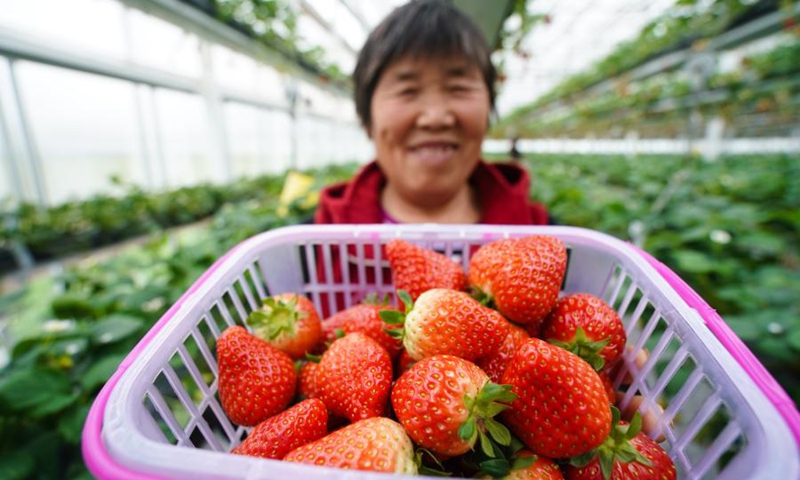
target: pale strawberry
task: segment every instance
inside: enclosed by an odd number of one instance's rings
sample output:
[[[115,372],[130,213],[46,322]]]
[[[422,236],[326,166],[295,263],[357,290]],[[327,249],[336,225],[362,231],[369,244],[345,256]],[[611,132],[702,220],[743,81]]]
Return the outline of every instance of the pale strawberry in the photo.
[[[469,270],[469,283],[483,303],[494,307],[508,319],[516,323],[527,325],[540,323],[555,305],[566,271],[567,256],[565,244],[556,237],[541,235],[512,239],[502,239],[482,245],[470,259]]]
[[[219,396],[222,407],[232,422],[246,426],[253,426],[284,410],[294,396],[297,378],[292,360],[283,352],[272,347],[266,342],[246,331],[243,327],[235,326],[226,329],[217,341],[216,348],[218,367]]]
[[[541,337],[546,340],[568,350],[584,359],[598,371],[616,364],[621,357],[626,341],[626,335],[624,326],[616,311],[600,298],[587,293],[573,293],[559,299],[553,309],[545,320]]]
[[[262,299],[262,306],[249,315],[246,322],[253,330],[254,335],[264,340],[274,347],[286,353],[293,359],[298,359],[315,348],[322,338],[321,320],[313,304],[307,297],[290,293],[285,293]]]
[[[509,402],[516,397],[509,392],[510,388],[491,383],[485,372],[469,361],[449,355],[439,355],[424,358],[416,363],[396,381],[391,394],[392,406],[398,419],[416,444],[436,454],[446,457],[460,455],[472,449],[479,438],[484,453],[489,456],[495,456],[490,443],[494,441],[502,445],[509,445],[511,439],[508,428],[492,418],[507,407],[499,402]]]
[[[332,414],[345,417],[352,421],[384,415],[389,396],[393,374],[392,361],[387,351],[371,338],[361,333],[356,332],[334,341],[322,357],[316,370],[315,378],[317,395],[326,405]]]
[[[512,386],[512,391],[519,396],[502,415],[508,426],[533,453],[551,458],[564,458],[582,454],[599,446],[611,430],[611,409],[605,389],[596,371],[581,358],[561,348],[532,337],[522,344],[504,372],[501,382]]]
[[[464,292],[446,289],[433,289],[425,292],[412,304],[408,294],[402,291],[397,293],[405,305],[405,313],[389,311],[380,312],[384,321],[391,324],[404,324],[404,329],[389,331],[393,335],[397,335],[403,337],[403,344],[410,357],[417,361],[429,356],[443,354],[456,356],[471,361],[475,361],[493,353],[499,348],[507,334],[508,323],[499,313],[482,305]]]
[[[465,290],[467,285],[467,279],[460,265],[444,255],[435,251],[426,249],[400,239],[393,239],[386,244],[386,254],[391,267],[393,282],[396,290],[406,290],[414,300],[426,291],[435,288],[444,288],[456,290]]]
[[[393,420],[383,417],[375,417],[358,421],[342,428],[316,441],[297,448],[284,457],[285,461],[345,469],[373,471],[398,474],[413,475],[417,473],[417,465],[414,460],[414,445],[401,425]]]
[[[327,425],[328,417],[327,410],[323,402],[317,399],[308,399],[258,424],[243,442],[231,451],[236,454],[275,459],[281,459],[288,453],[296,448],[321,438],[327,434]]]

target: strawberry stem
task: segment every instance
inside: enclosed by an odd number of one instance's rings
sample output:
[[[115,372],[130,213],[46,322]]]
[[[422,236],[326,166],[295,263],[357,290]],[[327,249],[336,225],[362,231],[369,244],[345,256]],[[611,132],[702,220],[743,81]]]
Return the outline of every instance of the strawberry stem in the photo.
[[[603,348],[610,342],[611,338],[609,337],[596,341],[589,339],[585,331],[582,327],[578,327],[572,339],[565,341],[561,341],[553,338],[546,340],[550,343],[567,350],[577,355],[585,360],[597,371],[601,371],[605,363],[605,359],[600,354]]]
[[[247,325],[253,329],[254,334],[260,338],[267,340],[275,340],[285,334],[293,338],[295,335],[296,322],[301,318],[307,316],[307,312],[299,312],[297,309],[297,298],[295,297],[288,301],[279,300],[273,297],[262,299],[262,307],[258,310],[253,311],[246,320]]]

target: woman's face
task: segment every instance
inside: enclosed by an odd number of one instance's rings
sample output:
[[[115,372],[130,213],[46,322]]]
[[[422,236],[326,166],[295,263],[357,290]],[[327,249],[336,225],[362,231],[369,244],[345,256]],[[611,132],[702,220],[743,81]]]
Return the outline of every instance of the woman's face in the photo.
[[[387,187],[393,189],[400,197],[418,207],[436,206],[451,199],[460,189],[467,188],[467,180],[480,159],[482,140],[487,130],[490,105],[488,89],[478,68],[464,60],[435,58],[431,59],[403,58],[389,65],[381,75],[372,97],[370,135],[376,147],[378,163],[388,178]]]

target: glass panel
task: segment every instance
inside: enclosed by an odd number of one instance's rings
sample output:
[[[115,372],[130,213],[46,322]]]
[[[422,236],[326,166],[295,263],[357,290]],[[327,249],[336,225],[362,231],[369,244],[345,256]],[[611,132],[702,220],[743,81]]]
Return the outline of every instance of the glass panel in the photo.
[[[137,154],[139,139],[137,130],[133,88],[129,82],[21,61],[16,64],[22,98],[42,161],[44,182],[50,202],[56,204],[72,198],[84,198],[100,192],[112,192],[110,177],[115,174],[127,182],[141,184],[146,182],[144,167]]]
[[[188,33],[179,27],[136,10],[131,10],[130,14],[131,36],[131,53],[134,61],[152,67],[166,70],[172,73],[190,76],[199,76],[202,71],[202,65],[200,53],[200,42],[198,37]]]
[[[155,91],[159,127],[168,188],[207,182],[220,182],[225,180],[224,166],[220,164],[215,165],[210,156],[211,149],[208,113],[202,98],[196,95],[161,89]]]
[[[27,0],[23,1],[2,1],[2,15],[0,15],[0,28],[10,28],[41,39],[54,46],[87,53],[100,53],[118,58],[124,55],[123,5],[119,2],[112,0]]]

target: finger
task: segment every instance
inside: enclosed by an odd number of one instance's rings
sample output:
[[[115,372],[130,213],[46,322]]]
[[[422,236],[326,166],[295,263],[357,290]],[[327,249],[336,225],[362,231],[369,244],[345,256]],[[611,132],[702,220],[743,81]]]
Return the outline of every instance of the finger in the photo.
[[[642,429],[647,435],[652,437],[658,442],[663,442],[665,437],[660,426],[664,411],[662,407],[656,403],[651,403],[643,413],[640,408],[645,399],[640,395],[635,395],[624,408],[620,408],[621,416],[625,421],[630,421],[638,410],[642,417]],[[622,392],[617,392],[617,405],[621,405],[625,394]],[[657,437],[652,436],[657,433]]]

